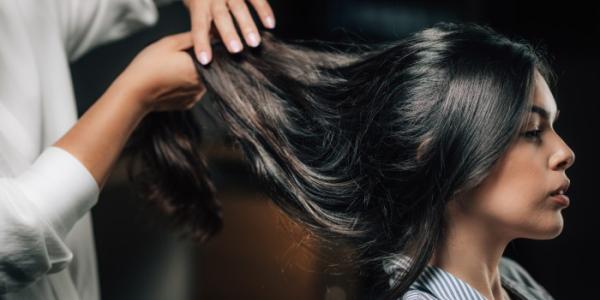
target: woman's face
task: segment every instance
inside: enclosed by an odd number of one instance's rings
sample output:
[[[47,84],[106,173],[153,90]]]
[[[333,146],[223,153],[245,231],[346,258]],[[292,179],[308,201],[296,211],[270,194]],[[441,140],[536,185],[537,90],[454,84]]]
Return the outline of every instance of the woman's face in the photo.
[[[543,77],[536,70],[535,75],[534,106],[525,125],[520,131],[520,136],[493,168],[489,176],[476,188],[461,200],[461,213],[480,220],[504,236],[515,238],[548,239],[558,236],[564,227],[561,212],[566,206],[553,199],[549,195],[569,182],[565,171],[574,163],[575,155],[553,128],[553,123],[558,115],[555,101]]]

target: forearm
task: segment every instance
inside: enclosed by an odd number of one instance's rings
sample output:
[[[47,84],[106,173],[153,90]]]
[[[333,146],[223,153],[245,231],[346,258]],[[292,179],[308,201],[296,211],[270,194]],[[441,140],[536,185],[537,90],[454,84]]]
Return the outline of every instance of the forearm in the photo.
[[[54,145],[69,152],[79,160],[90,172],[100,187],[103,186],[129,137],[139,123],[148,112],[138,99],[136,94],[123,88],[123,84],[116,80],[109,88],[88,110],[72,128],[58,141]]]

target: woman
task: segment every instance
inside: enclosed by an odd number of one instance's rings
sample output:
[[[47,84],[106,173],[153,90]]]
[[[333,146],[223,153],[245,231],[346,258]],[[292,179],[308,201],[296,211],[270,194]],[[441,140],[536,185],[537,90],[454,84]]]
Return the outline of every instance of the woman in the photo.
[[[546,82],[552,78],[549,67],[538,50],[524,42],[506,38],[486,26],[441,23],[397,42],[377,47],[353,47],[354,51],[319,51],[280,42],[267,34],[260,49],[230,58],[217,44],[213,63],[209,67],[196,66],[210,94],[216,96],[216,109],[275,203],[326,241],[349,243],[355,251],[356,263],[381,279],[374,296],[392,299],[551,299],[550,295],[517,263],[502,256],[507,244],[515,238],[550,239],[560,234],[563,224],[561,212],[568,204],[565,193],[569,183],[564,171],[574,163],[575,155],[552,128],[559,111]],[[206,239],[220,226],[220,212],[201,155],[194,147],[199,135],[198,126],[189,114],[152,115],[143,125],[143,133],[131,149],[149,163],[134,179],[143,181],[148,197],[160,203],[197,238]]]

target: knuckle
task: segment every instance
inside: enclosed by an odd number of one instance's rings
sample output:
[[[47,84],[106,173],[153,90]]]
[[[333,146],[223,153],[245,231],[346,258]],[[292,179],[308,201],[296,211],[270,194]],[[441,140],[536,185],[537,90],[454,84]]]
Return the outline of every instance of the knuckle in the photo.
[[[240,0],[231,0],[227,1],[228,6],[233,7],[238,7],[238,8],[244,5],[245,3],[244,1]]]
[[[242,28],[241,29],[241,30],[244,34],[255,33],[256,31],[255,27],[248,25]]]
[[[267,3],[265,1],[257,0],[252,0],[252,3],[256,9],[261,10],[265,10],[267,7]]]
[[[211,10],[214,17],[220,16],[229,15],[229,11],[227,7],[223,5],[214,5]]]
[[[210,27],[207,26],[203,24],[204,25],[197,25],[192,27],[192,31],[194,35],[194,38],[203,37],[208,35],[209,33]],[[199,35],[201,36],[198,36]]]
[[[220,10],[216,12],[214,12],[214,16],[216,20],[223,21],[225,21],[229,19],[230,18],[230,14],[228,10]]]
[[[245,2],[241,1],[237,1],[230,4],[229,5],[229,6],[233,12],[235,12],[239,14],[245,13],[249,13],[248,7],[246,6]]]
[[[205,30],[207,31],[208,26],[210,22],[210,16],[209,16],[205,14],[201,16],[199,16],[193,19],[193,24],[191,25],[195,28],[193,29],[201,30]]]

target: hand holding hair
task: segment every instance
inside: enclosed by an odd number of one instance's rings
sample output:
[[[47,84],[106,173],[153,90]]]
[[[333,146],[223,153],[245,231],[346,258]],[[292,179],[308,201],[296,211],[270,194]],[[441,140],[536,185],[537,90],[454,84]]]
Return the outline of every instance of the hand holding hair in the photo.
[[[191,59],[184,50],[192,47],[192,36],[190,32],[185,32],[164,37],[160,40],[149,45],[138,54],[113,84],[123,90],[127,90],[133,100],[138,102],[143,110],[148,112],[187,109],[191,108],[204,94],[206,89],[200,81]]]
[[[212,51],[210,43],[211,27],[211,22],[215,24],[217,29],[229,52],[234,53],[240,52],[244,48],[237,31],[234,22],[234,18],[245,41],[250,47],[257,47],[261,40],[260,35],[251,15],[245,0],[183,0],[184,4],[188,7],[191,16],[192,30],[194,48],[197,59],[204,65],[208,64],[212,58]],[[261,20],[264,27],[271,29],[275,28],[275,20],[273,12],[267,0],[249,0]]]
[[[113,166],[134,129],[147,114],[154,111],[181,110],[189,109],[205,94],[205,87],[199,82],[197,73],[190,57],[184,50],[192,46],[191,32],[186,32],[166,37],[150,45],[140,52],[97,101],[65,135],[53,145],[68,151],[83,163],[96,180],[99,186],[103,186]]]

